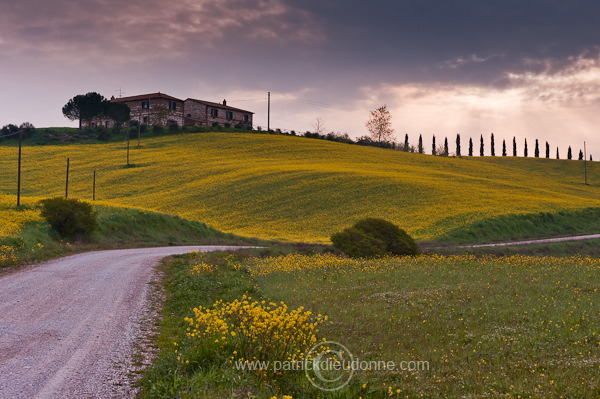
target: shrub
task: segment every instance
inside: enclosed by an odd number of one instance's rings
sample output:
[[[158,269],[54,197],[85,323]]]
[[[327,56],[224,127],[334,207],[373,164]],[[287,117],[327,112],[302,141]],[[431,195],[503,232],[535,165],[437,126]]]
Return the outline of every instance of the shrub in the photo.
[[[164,128],[162,126],[158,125],[153,125],[152,127],[152,131],[155,133],[160,133],[164,132]]]
[[[97,135],[97,139],[101,141],[107,141],[110,139],[111,133],[109,130],[103,129],[104,130],[100,130]],[[114,128],[113,131],[114,133]]]
[[[420,252],[418,247],[413,239],[403,230],[392,223],[382,219],[372,218],[368,218],[358,222],[353,226],[331,236],[331,240],[334,246],[349,256],[354,258],[363,257],[375,257],[389,255],[415,255]]]
[[[354,258],[360,258],[380,256],[384,256],[386,253],[386,246],[384,242],[374,237],[374,236],[354,227],[351,227],[344,230],[331,236],[331,240],[334,246],[339,249],[347,255]]]
[[[97,215],[90,204],[74,199],[68,199],[58,197],[41,200],[41,214],[50,225],[62,238],[69,239],[88,239],[97,226]]]

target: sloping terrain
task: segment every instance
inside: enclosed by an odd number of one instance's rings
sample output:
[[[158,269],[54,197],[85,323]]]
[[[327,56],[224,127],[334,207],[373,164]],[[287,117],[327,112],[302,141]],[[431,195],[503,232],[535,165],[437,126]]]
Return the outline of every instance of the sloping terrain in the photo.
[[[583,185],[583,164],[579,161],[502,157],[479,157],[445,158],[278,135],[222,133],[176,135],[142,140],[141,148],[131,147],[130,158],[132,165],[126,168],[126,145],[121,143],[23,147],[23,195],[43,197],[64,195],[66,159],[70,158],[70,197],[91,200],[93,170],[97,172],[97,198],[108,203],[156,211],[204,222],[216,229],[241,235],[272,239],[325,242],[331,234],[366,216],[383,217],[396,223],[421,240],[429,240],[474,222],[503,215],[574,210],[600,206],[600,164],[588,163],[589,185]],[[14,194],[16,189],[16,147],[0,147],[0,194]]]

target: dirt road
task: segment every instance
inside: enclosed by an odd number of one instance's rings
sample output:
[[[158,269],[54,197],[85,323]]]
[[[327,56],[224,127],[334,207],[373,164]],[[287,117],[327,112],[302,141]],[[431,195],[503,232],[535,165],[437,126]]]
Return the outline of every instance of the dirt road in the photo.
[[[165,256],[193,251],[206,251],[226,248],[211,246],[191,246],[100,251],[79,254],[44,263],[0,278],[0,399],[33,398],[128,398],[129,391],[127,374],[132,362],[132,347],[140,333],[140,323],[148,309],[147,296],[154,266]]]

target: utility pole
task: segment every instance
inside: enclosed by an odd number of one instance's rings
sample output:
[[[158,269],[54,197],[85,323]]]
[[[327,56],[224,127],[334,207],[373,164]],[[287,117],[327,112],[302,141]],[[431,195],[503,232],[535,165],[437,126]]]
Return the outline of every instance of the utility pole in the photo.
[[[18,159],[18,168],[17,189],[17,207],[19,207],[21,203],[20,199],[21,189],[21,171],[22,149],[22,136],[23,130],[22,130],[20,131],[19,132],[19,138]]]
[[[130,150],[130,133],[129,135],[130,130],[128,127],[127,134],[127,165],[128,167],[130,163],[129,162],[130,156],[129,158]]]
[[[267,132],[271,131],[270,130],[270,92],[268,92],[268,108],[267,125]]]
[[[70,158],[67,158],[66,173],[65,193],[65,197],[66,199],[68,198],[69,180],[69,172],[70,162]]]
[[[584,184],[587,185],[587,160],[586,147],[586,143],[584,140]]]

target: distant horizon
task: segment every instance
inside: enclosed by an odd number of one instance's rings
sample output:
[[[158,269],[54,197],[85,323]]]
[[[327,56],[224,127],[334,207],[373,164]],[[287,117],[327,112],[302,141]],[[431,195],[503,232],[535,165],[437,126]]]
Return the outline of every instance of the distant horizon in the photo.
[[[480,157],[480,137],[465,136],[461,134],[461,157],[471,156],[476,157]],[[559,159],[563,160],[567,160],[568,147],[571,147],[572,155],[572,160],[578,160],[579,150],[584,151],[586,161],[590,161],[590,155],[594,162],[600,161],[600,157],[596,157],[582,146],[581,148],[571,145],[567,145],[564,150],[559,147]],[[484,157],[491,156],[502,157],[502,139],[498,142],[495,135],[495,155],[491,155],[491,135],[484,136]],[[456,134],[453,137],[441,136],[436,135],[436,148],[439,149],[444,146],[444,138],[448,139],[449,157],[456,157]],[[74,126],[33,126],[37,129],[79,129],[76,122]],[[423,155],[432,155],[432,136],[429,141],[429,146],[425,145],[427,138],[423,137]],[[408,152],[418,153],[418,144],[419,136],[413,137],[409,134],[409,145],[416,150]],[[532,142],[527,141],[528,149],[528,153],[527,158],[535,158],[535,138]],[[546,150],[546,140],[539,140],[539,158],[546,158],[545,154]],[[517,153],[516,157],[525,157],[524,152],[525,139],[521,142],[517,142]],[[506,141],[507,157],[514,157],[513,152],[513,144],[512,139]],[[552,142],[547,142],[550,146],[550,157],[547,159],[556,159],[556,154],[557,146],[552,146]],[[469,143],[469,139],[473,139],[473,155],[468,155]],[[400,147],[404,142],[404,135],[401,140],[397,136],[393,142]],[[271,128],[271,131],[281,130],[281,134],[291,134],[293,131],[287,131],[276,128]],[[303,137],[306,131],[294,131],[296,137]],[[349,137],[355,142],[359,137]],[[261,132],[267,132],[266,128],[261,127]],[[441,152],[436,152],[435,156],[440,156]],[[259,131],[255,125],[253,131]],[[396,148],[397,152],[403,150]],[[322,134],[326,136],[329,132]],[[83,127],[82,130],[89,128]]]

